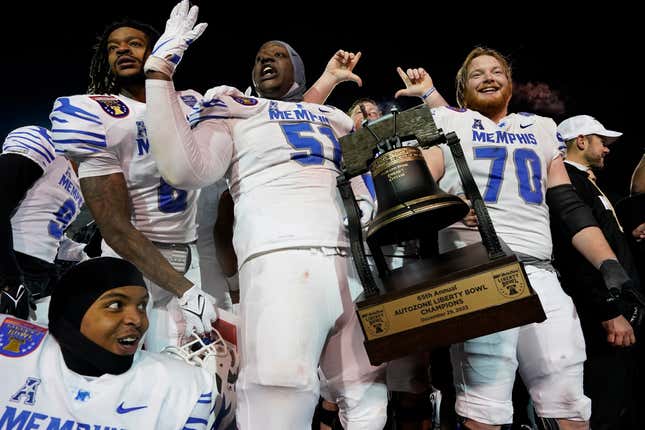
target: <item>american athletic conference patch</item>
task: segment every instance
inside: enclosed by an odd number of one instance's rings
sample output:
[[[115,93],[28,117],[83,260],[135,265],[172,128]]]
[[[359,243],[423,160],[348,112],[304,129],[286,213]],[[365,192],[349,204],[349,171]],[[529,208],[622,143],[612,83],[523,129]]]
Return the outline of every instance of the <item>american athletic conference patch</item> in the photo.
[[[129,108],[120,100],[112,96],[90,96],[90,98],[97,102],[106,113],[113,117],[118,118],[126,117],[129,113]]]
[[[47,333],[47,329],[22,320],[7,317],[0,326],[0,355],[12,358],[22,357],[37,349]]]
[[[258,100],[254,98],[232,96],[232,99],[238,103],[245,106],[252,106],[257,104]]]

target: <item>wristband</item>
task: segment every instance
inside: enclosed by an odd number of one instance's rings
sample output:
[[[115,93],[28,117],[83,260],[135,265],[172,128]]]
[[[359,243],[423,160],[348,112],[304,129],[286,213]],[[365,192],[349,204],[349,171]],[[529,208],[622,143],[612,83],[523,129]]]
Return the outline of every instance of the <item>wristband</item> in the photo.
[[[421,97],[424,101],[432,94],[436,91],[436,88],[433,86],[424,92],[424,93]]]

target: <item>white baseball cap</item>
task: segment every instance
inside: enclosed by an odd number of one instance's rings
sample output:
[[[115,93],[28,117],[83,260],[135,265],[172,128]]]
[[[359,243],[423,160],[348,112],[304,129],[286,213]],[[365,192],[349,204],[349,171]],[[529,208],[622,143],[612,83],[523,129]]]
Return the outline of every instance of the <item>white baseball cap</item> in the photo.
[[[594,134],[608,138],[608,143],[612,142],[623,134],[620,132],[608,130],[597,120],[591,116],[587,115],[577,115],[569,118],[561,122],[557,127],[558,136],[565,142],[578,136],[581,135],[585,136]]]

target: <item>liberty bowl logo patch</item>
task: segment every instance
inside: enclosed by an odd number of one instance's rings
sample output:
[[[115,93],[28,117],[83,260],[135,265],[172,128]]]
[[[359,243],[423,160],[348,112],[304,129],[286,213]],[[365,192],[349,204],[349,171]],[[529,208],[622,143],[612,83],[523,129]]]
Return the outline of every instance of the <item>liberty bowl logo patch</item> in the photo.
[[[90,98],[97,102],[106,113],[113,117],[118,118],[126,117],[129,113],[129,108],[120,100],[112,96],[90,96]]]
[[[41,327],[19,319],[7,317],[0,326],[0,355],[12,358],[22,357],[37,349],[47,333],[47,328]]]
[[[254,98],[244,97],[232,96],[232,99],[238,103],[243,105],[246,106],[252,106],[257,104],[258,100]]]

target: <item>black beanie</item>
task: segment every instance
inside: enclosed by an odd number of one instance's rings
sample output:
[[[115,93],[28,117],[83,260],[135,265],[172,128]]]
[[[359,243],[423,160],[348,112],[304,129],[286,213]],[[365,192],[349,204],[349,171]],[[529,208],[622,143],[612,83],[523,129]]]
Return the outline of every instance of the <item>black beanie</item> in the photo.
[[[146,288],[142,275],[134,265],[125,260],[112,257],[100,257],[82,262],[72,267],[60,278],[51,295],[49,310],[49,321],[56,320],[61,315],[76,328],[80,329],[82,319],[89,307],[104,293],[108,290],[124,286],[141,286]]]
[[[108,290],[125,286],[140,286],[146,288],[143,276],[135,266],[124,260],[112,257],[100,257],[85,261],[69,269],[61,278],[53,289],[49,309],[49,331],[60,345],[67,366],[77,373],[88,376],[99,376],[105,373],[120,374],[128,370],[132,364],[133,356],[120,356],[101,347],[83,335],[80,331],[81,322],[86,312],[97,299]]]

